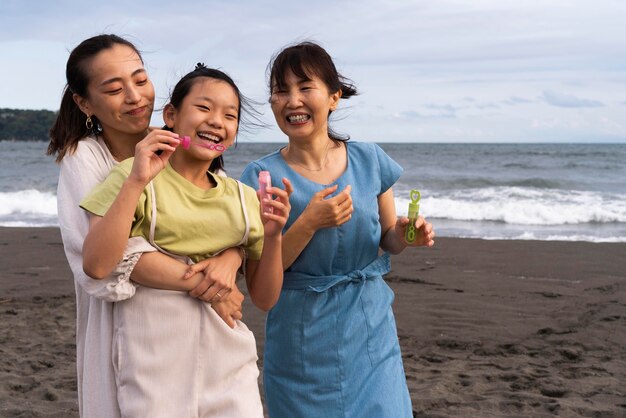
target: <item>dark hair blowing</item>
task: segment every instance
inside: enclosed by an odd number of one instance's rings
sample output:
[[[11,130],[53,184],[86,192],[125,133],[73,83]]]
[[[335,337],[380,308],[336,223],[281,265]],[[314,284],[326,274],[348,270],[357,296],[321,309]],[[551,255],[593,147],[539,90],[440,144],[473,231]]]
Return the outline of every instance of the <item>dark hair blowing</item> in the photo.
[[[206,67],[203,63],[198,63],[195,69],[180,79],[173,89],[170,96],[169,103],[176,108],[180,108],[184,99],[189,93],[192,87],[203,78],[209,78],[225,82],[232,87],[238,100],[237,120],[238,134],[241,128],[247,130],[248,125],[259,126],[265,126],[258,117],[259,113],[253,105],[253,101],[242,94],[232,78],[221,70]],[[222,155],[212,161],[208,171],[215,173],[224,169],[224,163]],[[172,130],[167,127],[163,129]]]
[[[356,87],[352,81],[343,76],[338,72],[330,55],[319,45],[313,42],[305,41],[285,48],[272,58],[268,66],[269,74],[269,83],[270,95],[275,86],[280,89],[285,88],[287,74],[291,72],[300,79],[311,80],[314,75],[324,82],[331,94],[341,90],[341,99],[347,99],[358,94]],[[331,139],[337,141],[347,141],[351,137],[337,134],[328,126],[328,134]],[[329,110],[328,117],[333,111]]]
[[[57,117],[49,132],[50,142],[47,151],[48,155],[56,155],[56,162],[60,162],[68,152],[73,152],[81,139],[90,134],[100,133],[100,124],[96,117],[92,114],[93,129],[88,130],[85,124],[86,117],[73,100],[73,94],[87,98],[89,79],[87,68],[89,61],[102,51],[109,49],[118,44],[127,46],[135,51],[143,63],[140,52],[132,43],[121,37],[113,34],[103,34],[86,39],[73,49],[66,64],[66,85],[64,89],[60,107]]]

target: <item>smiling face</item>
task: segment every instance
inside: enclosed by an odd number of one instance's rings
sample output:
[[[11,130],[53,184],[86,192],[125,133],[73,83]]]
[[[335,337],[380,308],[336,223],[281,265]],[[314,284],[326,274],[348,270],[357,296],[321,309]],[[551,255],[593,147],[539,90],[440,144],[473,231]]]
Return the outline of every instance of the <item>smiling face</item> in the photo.
[[[289,71],[286,75],[283,86],[278,86],[275,82],[272,87],[272,93],[270,99],[271,107],[279,128],[291,139],[310,139],[319,136],[328,136],[328,117],[330,112],[336,109],[340,96],[340,92],[331,93],[325,83],[318,77],[313,75],[306,79],[297,77],[293,72]]]
[[[233,88],[224,81],[206,77],[198,77],[178,108],[170,104],[165,107],[163,115],[166,125],[181,136],[190,136],[192,146],[187,150],[180,149],[176,152],[185,152],[201,160],[211,160],[221,155],[220,151],[214,150],[201,146],[193,146],[194,143],[202,145],[220,144],[227,148],[234,144],[238,128],[239,100]]]
[[[110,48],[103,50],[87,63],[86,72],[89,79],[86,98],[74,94],[74,100],[83,112],[90,116],[95,115],[99,121],[106,136],[111,140],[121,140],[129,136],[143,135],[148,127],[152,113],[155,95],[153,85],[148,77],[143,64],[138,54],[127,45],[116,44]]]

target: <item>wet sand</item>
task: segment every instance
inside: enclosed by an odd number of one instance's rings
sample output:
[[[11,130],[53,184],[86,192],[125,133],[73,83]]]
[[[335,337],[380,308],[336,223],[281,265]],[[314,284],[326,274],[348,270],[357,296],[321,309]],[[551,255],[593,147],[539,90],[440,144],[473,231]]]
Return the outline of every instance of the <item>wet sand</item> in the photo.
[[[574,242],[511,241],[439,238],[434,248],[408,251],[392,258],[392,271],[386,278],[396,295],[394,307],[408,384],[413,402],[414,415],[420,417],[598,416],[617,417],[626,416],[626,244],[599,244]],[[78,417],[75,368],[75,311],[73,281],[64,256],[58,228],[0,228],[0,417]],[[264,315],[247,301],[244,312],[245,320],[257,337],[261,369]]]

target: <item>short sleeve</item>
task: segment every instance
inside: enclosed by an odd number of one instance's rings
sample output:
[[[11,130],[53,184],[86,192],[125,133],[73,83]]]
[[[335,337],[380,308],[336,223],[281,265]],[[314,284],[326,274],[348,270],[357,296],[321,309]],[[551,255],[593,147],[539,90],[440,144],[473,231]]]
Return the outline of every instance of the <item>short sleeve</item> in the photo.
[[[375,144],[374,145],[380,170],[381,184],[380,194],[385,192],[395,184],[400,177],[403,171],[403,169],[397,162],[387,155],[383,149],[379,145]]]
[[[250,162],[245,168],[243,172],[240,177],[240,181],[256,190],[258,187],[258,176],[259,172],[263,170],[259,164],[255,162]]]
[[[99,216],[104,216],[115,200],[124,182],[129,174],[129,167],[132,166],[132,161],[127,160],[114,167],[104,181],[93,188],[80,202],[80,207],[93,214]]]

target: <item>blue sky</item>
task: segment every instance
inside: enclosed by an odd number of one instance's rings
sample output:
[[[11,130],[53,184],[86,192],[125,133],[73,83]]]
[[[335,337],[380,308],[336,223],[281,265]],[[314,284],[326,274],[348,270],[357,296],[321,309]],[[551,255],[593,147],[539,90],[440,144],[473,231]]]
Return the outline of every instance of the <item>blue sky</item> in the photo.
[[[265,72],[269,59],[279,48],[299,40],[313,40],[322,44],[334,58],[340,71],[355,82],[362,94],[342,103],[334,127],[356,140],[388,142],[626,142],[626,3],[621,0],[534,1],[480,0],[452,1],[435,0],[419,1],[379,0],[295,2],[239,0],[226,1],[150,0],[95,2],[91,1],[3,0],[0,4],[0,107],[57,110],[64,82],[65,63],[70,50],[84,38],[101,33],[114,33],[127,37],[143,51],[145,63],[157,90],[157,107],[164,104],[171,86],[199,61],[229,72],[246,95],[264,103],[261,108],[268,123],[275,125],[268,105]],[[285,141],[278,128],[269,128],[241,138],[250,141]],[[161,114],[155,113],[154,124],[161,124]]]

